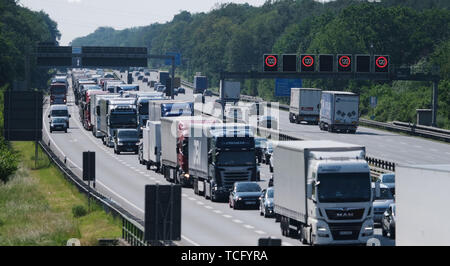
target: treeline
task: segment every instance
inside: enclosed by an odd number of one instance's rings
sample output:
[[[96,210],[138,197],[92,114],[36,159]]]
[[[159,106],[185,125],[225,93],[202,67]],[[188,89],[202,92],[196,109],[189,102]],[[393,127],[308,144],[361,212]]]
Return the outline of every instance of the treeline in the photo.
[[[0,0],[0,88],[8,84],[11,86],[14,80],[24,80],[25,76],[25,55],[27,52],[32,53],[36,44],[40,42],[56,42],[61,36],[57,28],[57,24],[44,12],[35,12],[23,7],[18,4],[19,1],[13,0]],[[33,87],[39,87],[45,85],[48,78],[42,75],[42,70],[37,69],[33,60],[31,60],[30,70]]]
[[[60,34],[57,29],[57,25],[45,12],[34,12],[26,8],[19,6],[18,1],[12,0],[0,0],[0,126],[1,130],[0,137],[0,181],[6,182],[10,176],[17,168],[17,156],[12,152],[8,143],[3,140],[3,91],[12,86],[15,79],[20,81],[25,79],[25,54],[33,52],[34,45],[40,42],[55,42],[60,39]],[[31,86],[41,88],[46,84],[49,77],[44,74],[42,70],[37,68],[33,60],[31,60],[30,68]]]
[[[183,60],[179,72],[190,79],[196,72],[202,72],[208,75],[212,86],[217,87],[219,72],[224,71],[245,71],[262,69],[262,55],[269,52],[284,53],[370,53],[391,55],[391,62],[396,66],[415,66],[415,71],[432,71],[434,65],[440,66],[441,75],[445,78],[440,85],[440,110],[438,114],[439,126],[450,127],[449,70],[450,1],[442,0],[384,0],[378,3],[355,0],[339,0],[323,4],[312,0],[281,0],[267,2],[259,8],[248,5],[224,4],[207,13],[192,14],[183,10],[167,23],[117,31],[111,28],[100,28],[90,35],[73,40],[73,45],[98,45],[147,46],[151,53],[181,52]],[[305,80],[303,86],[312,86],[324,89],[347,90],[359,93],[362,100],[361,113],[382,121],[390,120],[415,121],[415,109],[431,107],[431,84],[414,82],[373,82],[330,80]],[[244,83],[244,93],[287,103],[288,99],[274,97],[274,81],[251,80]],[[369,103],[370,96],[377,96],[379,104],[376,109],[371,109]]]

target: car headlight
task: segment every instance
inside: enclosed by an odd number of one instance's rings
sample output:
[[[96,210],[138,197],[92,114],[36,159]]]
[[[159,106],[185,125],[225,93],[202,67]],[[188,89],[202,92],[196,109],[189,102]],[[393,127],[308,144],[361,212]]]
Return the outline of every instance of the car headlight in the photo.
[[[240,197],[238,197],[237,200],[239,200],[239,201],[243,199]]]

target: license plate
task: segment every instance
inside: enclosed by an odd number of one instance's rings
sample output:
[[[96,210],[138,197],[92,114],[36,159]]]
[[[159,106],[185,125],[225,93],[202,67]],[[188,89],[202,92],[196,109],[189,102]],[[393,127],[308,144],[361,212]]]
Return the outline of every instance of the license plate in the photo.
[[[354,233],[351,231],[343,231],[339,232],[340,235],[344,235],[349,236],[347,235],[351,235]]]
[[[256,202],[245,202],[245,204],[249,205],[254,204],[256,204]]]

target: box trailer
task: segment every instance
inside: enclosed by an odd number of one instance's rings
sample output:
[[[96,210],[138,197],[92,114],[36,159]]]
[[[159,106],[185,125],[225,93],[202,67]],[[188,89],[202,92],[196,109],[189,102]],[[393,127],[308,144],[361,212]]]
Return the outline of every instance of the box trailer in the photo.
[[[320,89],[312,88],[292,88],[291,91],[290,101],[289,118],[290,123],[300,123],[303,121],[313,124],[317,125],[319,123],[320,111],[320,104],[322,91]]]
[[[159,172],[160,167],[161,147],[161,121],[147,121],[147,125],[143,129],[143,162],[146,166],[149,171],[152,165],[156,167],[156,172]]]
[[[450,217],[450,211],[449,207],[450,197],[449,189],[450,187],[450,165],[396,165],[395,175],[396,181],[395,230],[396,246],[450,246],[450,230],[445,226]]]
[[[319,126],[321,130],[327,130],[331,132],[339,131],[343,132],[356,133],[359,121],[359,95],[350,92],[334,91],[323,91],[322,94]]]

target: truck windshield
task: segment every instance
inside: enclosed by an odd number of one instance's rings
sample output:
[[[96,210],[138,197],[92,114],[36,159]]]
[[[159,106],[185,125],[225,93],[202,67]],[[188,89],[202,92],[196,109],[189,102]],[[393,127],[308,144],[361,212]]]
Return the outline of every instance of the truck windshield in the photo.
[[[68,111],[66,110],[52,110],[51,115],[53,117],[64,117],[68,116]]]
[[[217,164],[220,165],[229,165],[227,166],[236,165],[254,165],[256,162],[255,152],[253,151],[223,151],[218,154],[217,160]]]
[[[66,94],[66,87],[64,86],[52,86],[50,90],[50,91],[52,95],[59,94]]]
[[[118,133],[118,137],[121,138],[128,138],[137,139],[138,137],[137,131],[119,131]]]
[[[134,114],[112,114],[110,118],[110,126],[114,127],[115,126],[129,126],[133,127],[137,126],[137,122],[136,115]]]
[[[369,173],[322,173],[318,175],[318,180],[320,183],[318,186],[318,193],[319,201],[323,203],[340,202],[365,202],[370,201],[371,195],[371,186]]]
[[[139,114],[142,115],[148,115],[149,111],[149,103],[147,102],[141,102],[139,106]]]

